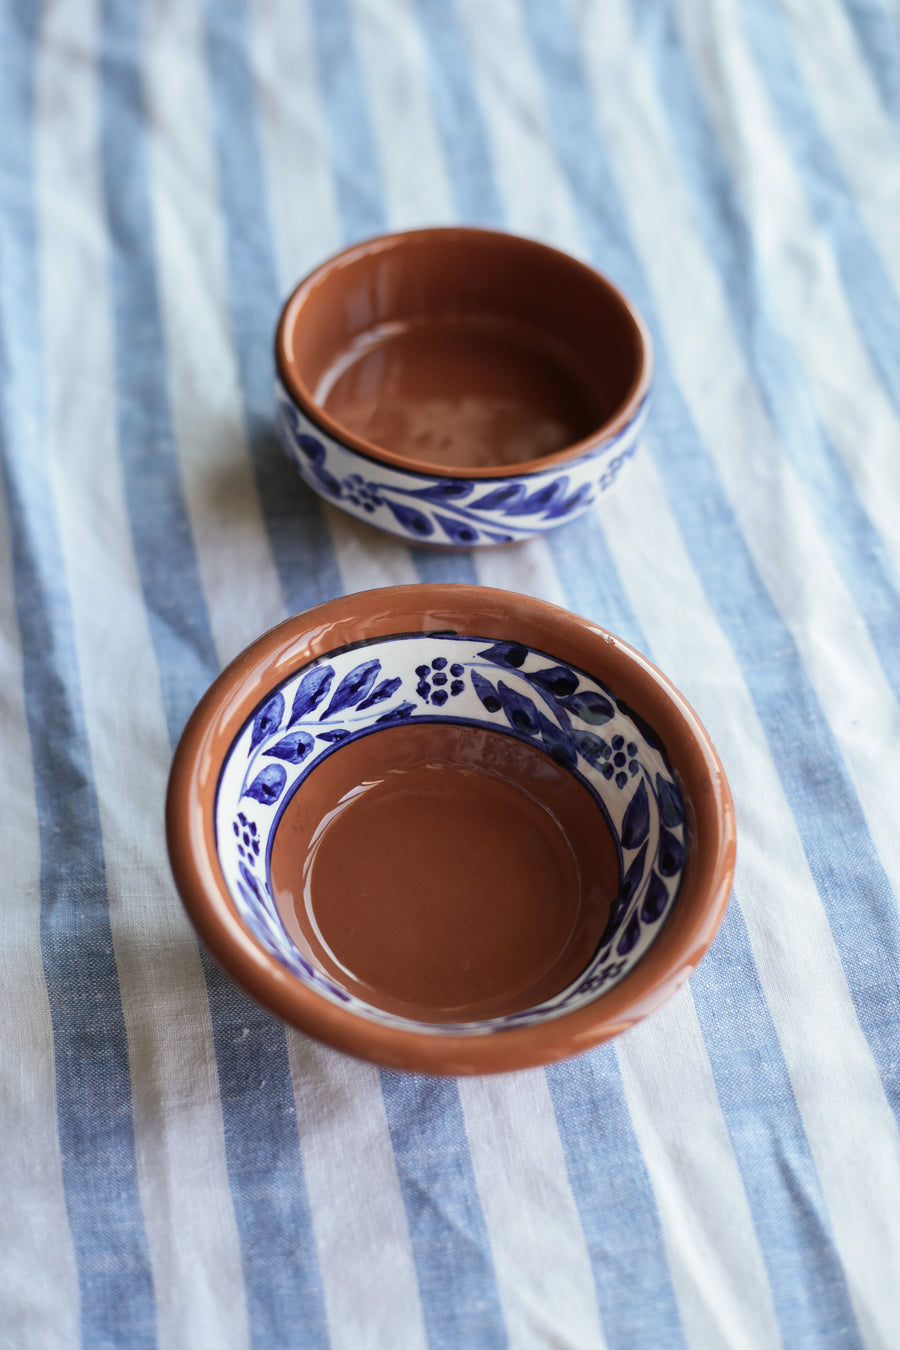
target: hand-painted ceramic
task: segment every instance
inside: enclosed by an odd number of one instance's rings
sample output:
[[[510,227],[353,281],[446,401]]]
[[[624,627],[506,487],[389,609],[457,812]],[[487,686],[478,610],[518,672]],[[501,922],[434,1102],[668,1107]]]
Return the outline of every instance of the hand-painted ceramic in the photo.
[[[283,310],[276,337],[277,415],[281,440],[298,471],[314,490],[350,514],[416,543],[457,547],[503,543],[545,532],[583,512],[607,491],[635,450],[646,413],[652,370],[651,342],[640,316],[613,285],[585,264],[543,244],[507,234],[470,228],[441,228],[391,235],[359,244],[322,265],[297,287]]]
[[[735,844],[732,802],[718,759],[694,713],[663,676],[633,649],[581,618],[532,599],[473,586],[395,587],[336,600],[286,622],[256,642],[214,683],[185,730],[173,766],[166,812],[170,854],[181,896],[204,942],[235,979],[282,1019],[343,1050],[395,1067],[438,1074],[501,1071],[557,1059],[605,1040],[648,1013],[687,977],[716,931],[730,891]]]

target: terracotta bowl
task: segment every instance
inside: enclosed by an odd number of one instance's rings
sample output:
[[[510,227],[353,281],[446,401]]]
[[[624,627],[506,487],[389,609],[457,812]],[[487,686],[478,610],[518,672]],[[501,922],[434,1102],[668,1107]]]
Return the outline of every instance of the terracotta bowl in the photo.
[[[416,543],[453,547],[498,544],[546,532],[589,508],[612,484],[635,449],[646,412],[653,363],[648,333],[638,313],[609,281],[578,260],[535,241],[473,228],[442,228],[395,234],[359,244],[320,266],[297,287],[283,310],[276,337],[278,427],[287,453],[308,485],[348,513]]]
[[[346,596],[291,619],[258,640],[217,679],[191,718],[174,757],[167,803],[168,851],[181,896],[202,940],[236,981],[282,1020],[340,1049],[395,1068],[449,1074],[501,1071],[557,1060],[614,1036],[651,1011],[685,980],[714,936],[728,899],[735,857],[734,809],[719,760],[694,712],[662,674],[632,648],[584,619],[533,599],[477,587],[423,584]]]

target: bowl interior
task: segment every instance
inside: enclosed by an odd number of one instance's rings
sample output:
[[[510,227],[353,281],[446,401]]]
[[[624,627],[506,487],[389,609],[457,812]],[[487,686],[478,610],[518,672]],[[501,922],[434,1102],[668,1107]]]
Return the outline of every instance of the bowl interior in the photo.
[[[382,636],[329,652],[298,668],[267,694],[230,744],[220,775],[215,805],[217,857],[235,908],[249,932],[296,978],[323,998],[398,1028],[473,1034],[544,1020],[584,1005],[625,978],[652,945],[678,897],[688,852],[686,809],[680,785],[656,736],[604,683],[551,654],[519,643],[441,632]]]
[[[294,293],[284,311],[277,341],[279,371],[293,397],[331,432],[357,448],[417,464],[464,469],[518,467],[580,444],[607,427],[634,397],[647,373],[642,329],[632,310],[611,283],[577,260],[536,242],[486,230],[420,230],[359,245],[317,270]]]

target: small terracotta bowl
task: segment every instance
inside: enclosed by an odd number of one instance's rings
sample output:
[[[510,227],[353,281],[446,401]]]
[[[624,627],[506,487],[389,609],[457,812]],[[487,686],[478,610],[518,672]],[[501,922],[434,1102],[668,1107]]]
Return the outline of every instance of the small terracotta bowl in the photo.
[[[645,325],[630,303],[610,282],[582,262],[540,243],[503,233],[470,228],[439,228],[391,235],[356,245],[320,266],[298,286],[284,306],[276,337],[278,429],[288,454],[309,487],[350,514],[413,542],[453,548],[504,543],[545,532],[585,511],[609,488],[635,449],[646,412],[652,371],[651,343]]]
[[[636,651],[588,621],[537,600],[478,587],[427,585],[373,591],[336,600],[289,620],[258,640],[219,677],[193,714],[176,752],[167,800],[168,851],[181,896],[202,940],[236,981],[282,1020],[342,1050],[395,1068],[445,1074],[503,1071],[556,1060],[610,1038],[650,1012],[686,979],[713,938],[728,899],[735,858],[734,810],[719,760],[695,714],[664,676]]]

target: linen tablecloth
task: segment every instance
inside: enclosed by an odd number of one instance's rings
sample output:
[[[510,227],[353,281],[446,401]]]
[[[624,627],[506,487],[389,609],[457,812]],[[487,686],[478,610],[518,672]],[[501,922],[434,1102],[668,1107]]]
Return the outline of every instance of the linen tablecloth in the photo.
[[[3,0],[0,4],[0,861],[0,1346],[21,1347],[554,1348],[640,1350],[900,1346],[900,712],[900,17],[891,0],[257,0]],[[615,1043],[549,1069],[455,1082],[379,1071],[290,1032],[244,997],[199,948],[172,887],[163,840],[163,802],[172,749],[193,706],[226,661],[283,616],[347,591],[419,580],[470,581],[542,596],[598,621],[649,654],[690,698],[719,748],[735,795],[740,843],[734,894],[718,938],[686,989]],[[347,243],[391,229],[459,220],[536,236],[594,262],[636,300],[653,332],[658,368],[645,442],[615,488],[590,514],[540,541],[474,554],[415,551],[320,504],[293,474],[274,437],[271,342],[280,302],[303,273]]]

